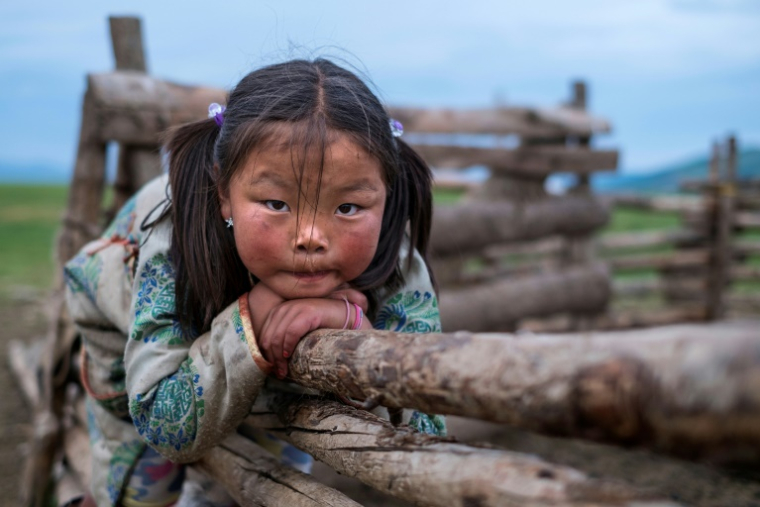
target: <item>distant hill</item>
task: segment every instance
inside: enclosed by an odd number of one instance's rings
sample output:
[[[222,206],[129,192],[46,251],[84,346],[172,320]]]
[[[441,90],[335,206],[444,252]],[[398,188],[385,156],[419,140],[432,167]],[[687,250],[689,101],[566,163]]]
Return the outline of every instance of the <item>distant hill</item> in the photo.
[[[709,161],[707,155],[687,162],[663,168],[659,170],[643,174],[617,173],[602,173],[595,175],[592,179],[592,186],[598,193],[673,193],[679,191],[679,182],[690,179],[701,179],[707,177]],[[760,178],[760,148],[749,148],[740,151],[737,172],[739,178]]]
[[[69,183],[71,176],[71,170],[67,167],[55,166],[50,164],[38,163],[19,163],[0,161],[0,184],[65,184]]]

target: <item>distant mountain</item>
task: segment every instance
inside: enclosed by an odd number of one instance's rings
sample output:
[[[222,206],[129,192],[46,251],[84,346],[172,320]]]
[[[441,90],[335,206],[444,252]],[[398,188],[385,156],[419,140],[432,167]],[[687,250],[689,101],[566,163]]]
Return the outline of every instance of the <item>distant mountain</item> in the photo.
[[[598,193],[673,193],[679,191],[679,183],[684,180],[706,178],[708,174],[709,160],[706,155],[687,162],[670,166],[644,174],[616,173],[602,173],[594,175],[592,179],[592,186]],[[739,178],[760,178],[760,148],[750,148],[739,151],[737,174]]]
[[[20,163],[0,161],[0,184],[7,184],[11,183],[22,184],[65,184],[69,183],[71,176],[71,172],[69,168],[42,163]]]

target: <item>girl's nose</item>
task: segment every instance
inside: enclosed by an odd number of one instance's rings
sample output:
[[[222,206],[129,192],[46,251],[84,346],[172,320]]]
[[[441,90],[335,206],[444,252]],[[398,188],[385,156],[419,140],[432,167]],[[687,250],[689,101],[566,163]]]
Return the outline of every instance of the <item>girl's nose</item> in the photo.
[[[316,253],[321,253],[325,251],[328,243],[324,228],[319,225],[317,220],[310,220],[306,223],[299,224],[298,231],[295,242],[295,247],[298,252],[311,254]]]

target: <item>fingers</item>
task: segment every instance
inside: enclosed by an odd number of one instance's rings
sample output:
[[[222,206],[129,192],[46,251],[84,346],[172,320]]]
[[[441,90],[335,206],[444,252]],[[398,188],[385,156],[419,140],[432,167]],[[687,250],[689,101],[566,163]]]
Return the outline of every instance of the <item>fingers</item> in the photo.
[[[273,363],[273,374],[282,379],[287,375],[289,359],[300,339],[311,331],[318,328],[320,324],[320,313],[304,300],[283,303],[271,311],[262,329],[262,344],[267,347],[266,357]]]

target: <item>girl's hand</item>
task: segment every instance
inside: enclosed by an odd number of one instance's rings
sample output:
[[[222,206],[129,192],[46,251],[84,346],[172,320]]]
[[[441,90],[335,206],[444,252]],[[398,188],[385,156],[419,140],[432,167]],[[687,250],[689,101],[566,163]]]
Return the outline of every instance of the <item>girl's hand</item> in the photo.
[[[341,299],[298,299],[282,302],[270,311],[263,325],[261,332],[257,334],[259,347],[263,355],[273,366],[273,373],[282,380],[287,374],[288,370],[287,362],[294,349],[302,337],[314,330],[323,328],[334,329],[342,329],[346,319],[346,303]]]
[[[271,310],[284,301],[284,299],[271,290],[269,287],[262,283],[257,283],[248,294],[248,300],[252,324],[255,336],[259,337],[264,324]]]
[[[339,288],[328,297],[333,299],[344,300],[344,299],[349,301],[347,302],[356,304],[360,306],[365,314],[367,313],[369,304],[366,296],[361,292],[346,286]]]

